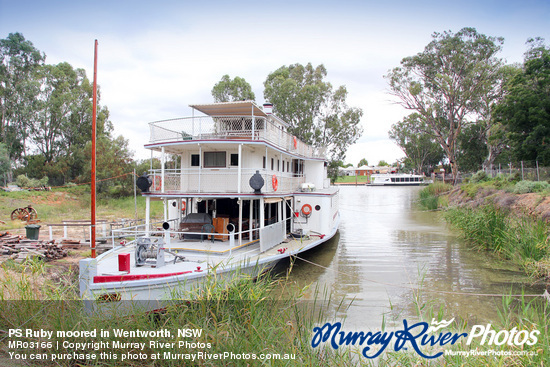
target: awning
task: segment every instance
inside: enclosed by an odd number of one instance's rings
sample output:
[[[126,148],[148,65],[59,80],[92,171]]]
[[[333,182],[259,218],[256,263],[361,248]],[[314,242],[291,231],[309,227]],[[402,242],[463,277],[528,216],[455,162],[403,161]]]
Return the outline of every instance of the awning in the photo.
[[[265,198],[264,201],[265,204],[277,203],[282,201],[282,198],[272,197],[268,198]]]
[[[202,104],[190,105],[190,107],[207,115],[212,116],[258,116],[265,117],[267,116],[262,109],[258,106],[252,101],[239,101],[235,102],[230,102],[207,104]]]

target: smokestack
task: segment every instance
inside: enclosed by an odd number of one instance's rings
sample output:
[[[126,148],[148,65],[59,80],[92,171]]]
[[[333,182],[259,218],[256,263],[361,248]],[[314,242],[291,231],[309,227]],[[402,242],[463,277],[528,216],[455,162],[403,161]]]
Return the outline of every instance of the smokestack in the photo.
[[[271,103],[264,103],[263,106],[263,110],[267,115],[271,115],[272,114],[273,104]]]

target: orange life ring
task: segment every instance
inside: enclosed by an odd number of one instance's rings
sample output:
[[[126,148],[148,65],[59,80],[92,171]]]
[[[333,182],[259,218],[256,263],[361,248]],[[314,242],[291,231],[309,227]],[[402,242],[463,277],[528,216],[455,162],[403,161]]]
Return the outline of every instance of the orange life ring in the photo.
[[[294,135],[293,138],[294,148],[297,149],[297,139]]]
[[[181,208],[182,212],[185,212],[186,208],[186,201],[182,199],[182,203]]]
[[[311,215],[312,211],[312,206],[309,204],[304,204],[301,209],[302,214],[306,217],[310,215]]]
[[[275,192],[276,190],[277,192],[278,186],[278,180],[276,175],[273,175],[272,178],[272,186]]]
[[[159,175],[155,176],[154,175],[155,181],[155,189],[156,191],[160,191],[162,187],[162,180],[161,176],[157,176]]]

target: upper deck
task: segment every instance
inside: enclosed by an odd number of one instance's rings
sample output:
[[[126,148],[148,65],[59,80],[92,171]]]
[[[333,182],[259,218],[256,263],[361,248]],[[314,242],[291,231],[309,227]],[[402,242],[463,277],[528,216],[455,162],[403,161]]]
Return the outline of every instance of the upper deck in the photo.
[[[208,141],[212,142],[219,141],[229,143],[233,142],[266,143],[277,149],[294,156],[309,159],[323,159],[325,155],[324,149],[317,149],[303,142],[298,138],[287,132],[288,124],[270,113],[261,109],[253,101],[242,101],[211,104],[191,105],[193,112],[198,111],[202,115],[152,122],[150,124],[150,143],[144,146],[149,149],[158,150],[165,145],[173,148],[178,145]]]

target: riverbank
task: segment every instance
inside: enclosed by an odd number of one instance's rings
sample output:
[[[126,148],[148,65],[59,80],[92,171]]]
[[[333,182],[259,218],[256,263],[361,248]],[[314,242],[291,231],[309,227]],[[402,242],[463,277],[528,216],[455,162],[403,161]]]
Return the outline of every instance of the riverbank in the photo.
[[[345,351],[311,349],[311,331],[314,325],[324,322],[324,313],[315,304],[298,302],[303,291],[297,290],[290,296],[279,288],[285,287],[286,278],[275,279],[268,275],[257,278],[240,276],[222,284],[214,274],[206,279],[200,292],[184,299],[174,298],[165,310],[153,313],[143,313],[137,305],[126,304],[116,309],[104,309],[105,313],[89,313],[78,297],[78,285],[71,274],[54,282],[47,277],[47,265],[37,262],[24,264],[4,263],[0,269],[10,277],[0,277],[0,328],[5,335],[0,338],[0,365],[57,365],[62,366],[85,365],[120,366],[152,365],[159,366],[180,366],[183,360],[193,359],[193,365],[209,366],[224,365],[246,366],[251,365],[350,365],[353,357]],[[7,330],[22,329],[50,336],[8,334]],[[7,302],[5,291],[9,287],[15,294],[15,298]],[[35,281],[36,277],[42,279],[40,286]],[[18,345],[11,343],[18,340],[24,344]],[[180,330],[189,333],[181,336]],[[63,331],[73,335],[64,336]]]
[[[451,226],[458,229],[467,242],[477,248],[493,252],[521,266],[525,272],[534,278],[550,281],[550,189],[547,183],[532,182],[526,181],[516,182],[500,179],[486,179],[481,182],[468,183],[454,188],[448,185],[434,184],[421,191],[419,201],[422,206],[431,210],[438,208],[445,209],[444,217]]]
[[[499,266],[485,266],[487,261],[492,261],[495,257],[466,250],[438,218],[438,212],[422,212],[410,204],[416,201],[420,187],[342,187],[339,205],[342,218],[340,234],[322,246],[304,256],[311,264],[299,260],[289,266],[292,271],[287,279],[284,275],[266,282],[270,292],[256,288],[252,278],[232,288],[211,289],[203,294],[209,298],[157,315],[146,315],[138,311],[131,315],[115,315],[111,318],[94,318],[77,309],[79,302],[60,302],[78,294],[76,278],[69,279],[74,288],[69,289],[58,282],[46,280],[36,264],[14,265],[11,279],[28,297],[26,306],[10,300],[0,332],[15,327],[50,330],[105,330],[149,331],[160,332],[169,328],[175,335],[178,329],[203,329],[201,338],[179,338],[182,342],[212,344],[209,349],[191,348],[186,343],[180,351],[157,345],[150,346],[145,338],[123,338],[119,340],[135,343],[147,342],[145,350],[148,360],[86,361],[80,360],[60,361],[59,365],[179,366],[187,363],[181,360],[152,361],[151,356],[157,353],[187,354],[232,352],[241,356],[245,353],[266,353],[296,354],[296,360],[224,360],[204,359],[186,364],[205,366],[226,366],[363,365],[367,366],[472,365],[549,365],[548,319],[543,303],[529,303],[533,299],[483,297],[475,294],[520,294],[526,277]],[[313,327],[340,320],[345,331],[393,331],[403,328],[403,319],[410,324],[422,321],[431,322],[433,317],[438,321],[455,318],[453,325],[441,332],[470,332],[473,326],[491,323],[494,330],[541,330],[541,335],[535,345],[483,345],[462,343],[422,348],[429,355],[448,351],[453,353],[473,351],[479,354],[447,354],[430,361],[414,352],[409,342],[397,352],[391,343],[381,356],[372,361],[360,355],[363,348],[343,345],[336,351],[326,342],[323,347],[311,348]],[[132,348],[113,350],[100,346],[96,356],[104,352],[131,357],[138,355],[140,350]],[[4,344],[11,340],[5,333],[0,344],[0,365],[14,365]],[[65,341],[88,342],[116,342],[112,335],[107,338],[69,338]],[[44,282],[34,286],[14,281],[20,278]],[[21,316],[12,317],[11,305],[20,306]],[[152,338],[161,342],[175,342],[175,338]],[[94,347],[81,350],[90,355],[94,353]],[[39,365],[58,365],[51,361],[34,364]],[[525,294],[537,293],[527,287]],[[507,353],[534,353],[518,356]],[[490,354],[493,350],[500,355]]]

